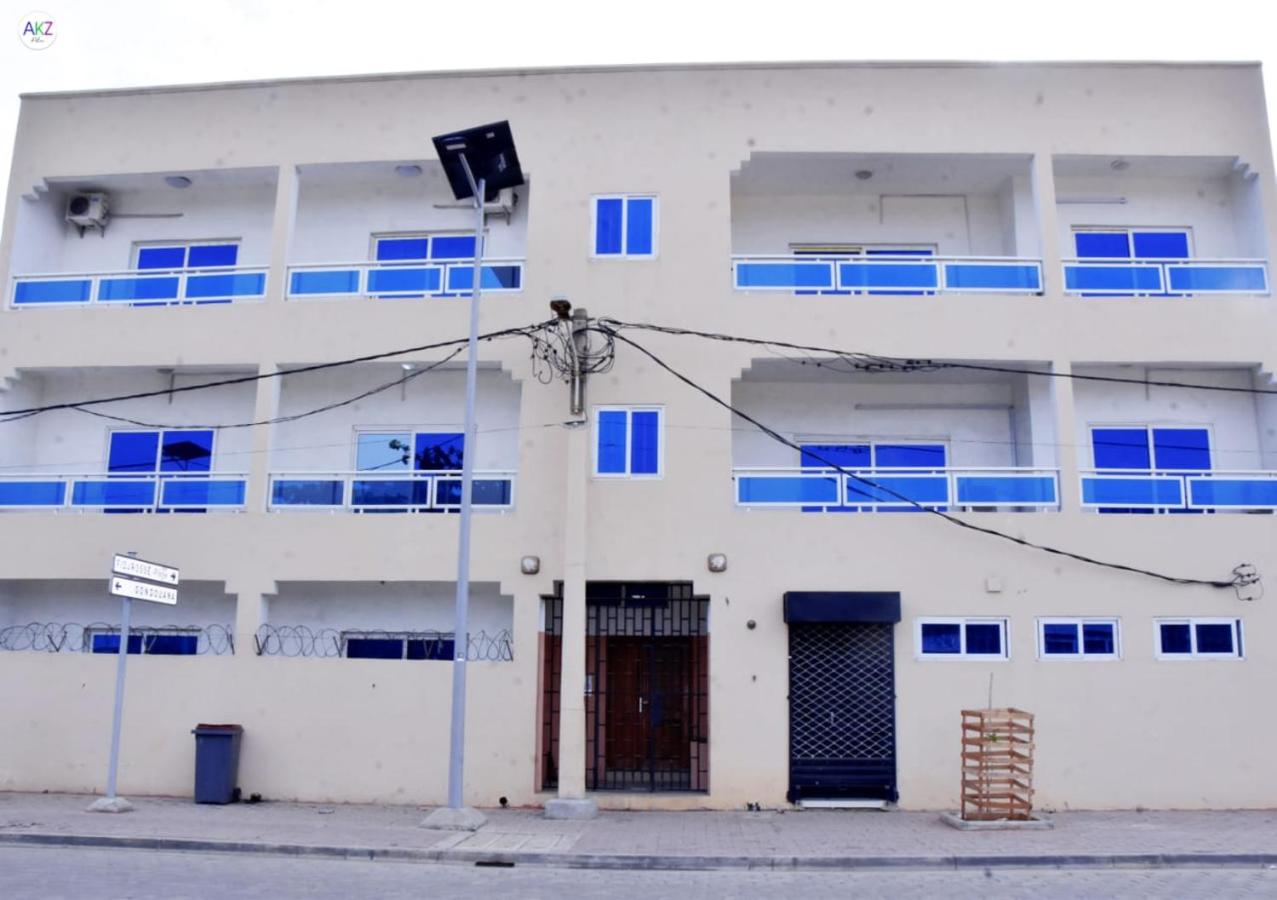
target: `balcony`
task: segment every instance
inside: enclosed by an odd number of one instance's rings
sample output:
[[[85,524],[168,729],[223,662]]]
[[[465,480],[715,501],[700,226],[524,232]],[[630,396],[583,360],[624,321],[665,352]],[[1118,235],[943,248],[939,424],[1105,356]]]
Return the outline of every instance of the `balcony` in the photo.
[[[473,286],[474,212],[469,203],[456,203],[438,161],[397,163],[359,163],[306,166],[299,170],[299,190],[290,264],[286,279],[288,300],[311,300],[357,297],[380,299],[446,298],[468,295]],[[513,293],[522,291],[530,189],[525,185],[489,204],[480,284],[485,293]]]
[[[269,505],[270,511],[305,510],[364,513],[387,512],[455,512],[461,507],[461,471],[407,471],[400,473],[363,472],[279,473],[270,475]],[[515,472],[478,471],[473,474],[471,501],[476,508],[508,510],[514,507]]]
[[[1194,511],[1271,513],[1277,506],[1277,398],[1247,390],[1272,390],[1270,380],[1255,366],[1087,366],[1074,369],[1086,378],[1074,384],[1081,502],[1083,508],[1103,513],[1148,513]],[[1198,388],[1163,386],[1155,382],[1202,385]],[[1130,383],[1100,381],[1095,379],[1122,379]]]
[[[195,171],[180,175],[160,173],[46,180],[20,201],[12,255],[13,276],[6,296],[13,309],[97,306],[125,307],[221,304],[265,299],[275,194],[276,170],[262,168]],[[82,226],[66,221],[69,199],[80,194],[105,194],[108,212],[98,225]]]
[[[1240,159],[1217,157],[1124,157],[1062,156],[1053,160],[1065,293],[1088,298],[1174,298],[1237,295],[1266,296],[1270,291],[1266,257],[1266,234],[1257,178]]]
[[[803,295],[906,296],[971,293],[1036,295],[1043,292],[1043,276],[1027,157],[978,155],[754,153],[732,177],[733,289],[744,292],[772,291]]]
[[[733,403],[802,448],[798,451],[751,429],[733,432],[733,473],[736,506],[751,509],[790,509],[805,512],[897,512],[918,510],[1024,512],[1057,510],[1060,506],[1060,474],[1056,467],[1053,410],[1047,379],[1023,375],[946,370],[922,372],[836,371],[788,360],[756,360],[733,387]]]
[[[88,512],[203,512],[211,510],[241,511],[245,508],[247,475],[226,473],[210,474],[180,473],[162,473],[131,475],[106,472],[93,474],[16,475],[0,474],[0,511],[28,510]]]

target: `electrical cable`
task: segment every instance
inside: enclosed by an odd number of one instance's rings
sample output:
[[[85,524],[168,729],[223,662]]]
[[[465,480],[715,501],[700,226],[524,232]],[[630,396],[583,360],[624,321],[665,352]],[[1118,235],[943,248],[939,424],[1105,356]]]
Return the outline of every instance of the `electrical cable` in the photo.
[[[1234,568],[1231,580],[1184,578],[1125,564],[1106,561],[1039,543],[966,521],[941,510],[921,504],[886,486],[851,471],[808,450],[807,455],[825,466],[874,490],[891,496],[910,506],[933,515],[957,527],[999,538],[1021,546],[1068,558],[1090,565],[1142,575],[1177,585],[1199,585],[1222,589],[1234,589],[1240,598],[1240,588],[1259,583],[1259,576],[1252,565],[1244,563]],[[729,412],[747,422],[772,439],[799,452],[804,449],[752,416],[742,411],[674,368],[644,346],[614,330],[613,337],[632,347],[675,378]],[[610,331],[611,321],[601,319],[595,327]]]

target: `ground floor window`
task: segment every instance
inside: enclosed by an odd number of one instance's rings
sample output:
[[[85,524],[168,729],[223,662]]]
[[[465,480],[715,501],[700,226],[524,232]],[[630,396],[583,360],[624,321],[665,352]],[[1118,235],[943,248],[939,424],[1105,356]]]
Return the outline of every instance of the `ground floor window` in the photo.
[[[1008,657],[1007,639],[1007,620],[1003,618],[926,618],[916,620],[915,644],[919,658],[930,659],[1004,659]]]
[[[1039,657],[1045,659],[1116,659],[1120,658],[1119,627],[1118,620],[1111,618],[1044,618],[1038,620],[1038,637]]]
[[[1155,620],[1156,651],[1159,658],[1170,659],[1213,658],[1241,658],[1243,654],[1241,619],[1223,618],[1163,618]]]

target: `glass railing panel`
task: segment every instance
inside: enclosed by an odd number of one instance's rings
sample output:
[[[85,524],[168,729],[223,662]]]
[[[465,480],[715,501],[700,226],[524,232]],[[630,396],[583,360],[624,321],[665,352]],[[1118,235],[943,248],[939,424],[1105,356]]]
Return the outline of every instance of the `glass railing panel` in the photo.
[[[740,475],[737,479],[737,503],[744,505],[835,505],[840,503],[837,474],[823,475]]]
[[[64,505],[66,496],[66,483],[60,480],[48,481],[0,481],[0,507],[59,507]]]
[[[96,507],[103,506],[134,507],[153,506],[156,498],[156,482],[151,480],[77,479],[72,484],[72,505]]]
[[[377,506],[389,506],[410,507],[416,505],[429,505],[429,482],[422,480],[382,480],[356,479],[351,482],[351,503],[352,507]]]
[[[176,274],[166,276],[148,277],[101,278],[97,300],[104,302],[173,300],[178,299],[180,279]]]
[[[834,275],[832,262],[823,261],[754,260],[736,262],[734,267],[736,288],[766,290],[806,289],[817,290],[834,288]]]
[[[999,505],[1052,506],[1059,505],[1056,478],[1049,475],[973,474],[958,474],[956,478],[956,505],[994,506]]]
[[[1268,294],[1266,267],[1260,264],[1185,264],[1166,264],[1169,289],[1174,292],[1193,293],[1245,293]]]
[[[271,493],[271,505],[276,506],[312,506],[341,507],[344,501],[344,479],[277,479],[272,482]]]
[[[1041,267],[1036,264],[964,262],[950,262],[944,264],[945,290],[1042,292]]]
[[[1207,477],[1188,477],[1189,505],[1195,508],[1277,508],[1277,478]]]
[[[360,269],[334,269],[313,271],[308,270],[294,271],[290,275],[289,293],[293,295],[351,295],[358,294],[360,290]]]
[[[475,477],[472,481],[472,505],[477,506],[509,506],[512,502],[512,481],[508,479]],[[436,506],[460,506],[462,494],[460,477],[436,478],[436,493],[435,502]]]
[[[61,280],[36,280],[26,281],[18,280],[15,286],[13,301],[14,306],[33,305],[56,305],[62,303],[86,303],[92,301],[93,281],[87,277]]]
[[[878,472],[863,474],[864,480],[849,476],[846,481],[846,505],[863,504],[881,506],[886,505],[912,507],[912,503],[924,505],[945,505],[950,502],[947,476],[922,474],[912,475],[889,475]]]
[[[262,272],[244,273],[194,274],[187,276],[185,296],[189,299],[212,299],[246,297],[262,297],[265,293],[266,274]]]
[[[1103,264],[1069,263],[1064,266],[1066,291],[1104,293],[1120,295],[1159,293],[1163,291],[1161,266],[1142,264]]]
[[[939,274],[936,262],[855,262],[838,262],[838,288],[852,290],[884,290],[935,291],[939,286]]]
[[[1120,508],[1139,507],[1179,507],[1184,505],[1183,480],[1177,477],[1143,476],[1083,476],[1081,480],[1083,505]]]
[[[231,479],[194,479],[166,479],[162,482],[161,493],[161,504],[165,506],[177,507],[186,506],[191,507],[244,506],[246,494],[246,481]]]
[[[485,263],[481,270],[481,287],[483,291],[516,291],[521,289],[522,266],[517,264],[490,265]],[[470,292],[473,281],[473,271],[472,264],[450,264],[447,274],[447,291],[452,292]]]
[[[435,293],[441,291],[443,274],[442,267],[436,266],[424,267],[387,267],[368,270],[368,278],[367,293],[375,295],[412,294]]]

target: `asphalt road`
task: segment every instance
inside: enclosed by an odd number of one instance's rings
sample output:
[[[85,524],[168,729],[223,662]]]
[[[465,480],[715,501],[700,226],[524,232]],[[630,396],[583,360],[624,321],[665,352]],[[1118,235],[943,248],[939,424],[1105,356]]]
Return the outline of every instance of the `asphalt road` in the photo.
[[[10,900],[45,898],[156,898],[309,898],[406,898],[484,896],[515,898],[612,897],[674,898],[711,897],[893,898],[1031,898],[1126,897],[1224,900],[1230,898],[1277,896],[1277,869],[1099,869],[1045,870],[1005,869],[965,872],[909,871],[845,872],[710,871],[702,872],[580,870],[531,867],[500,869],[458,865],[306,859],[245,854],[208,854],[119,849],[0,847],[0,897]]]

